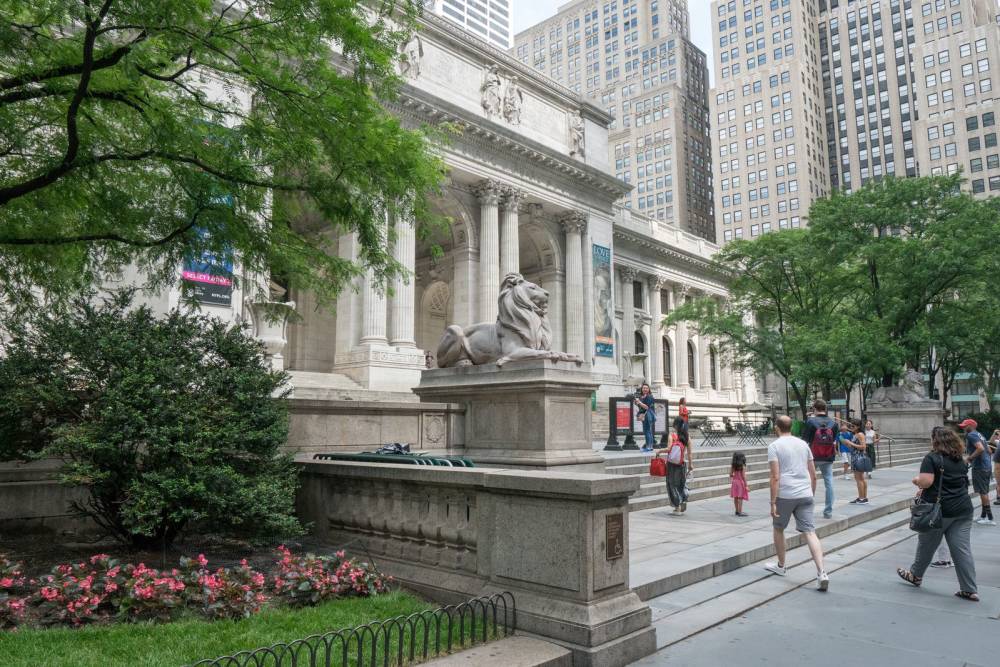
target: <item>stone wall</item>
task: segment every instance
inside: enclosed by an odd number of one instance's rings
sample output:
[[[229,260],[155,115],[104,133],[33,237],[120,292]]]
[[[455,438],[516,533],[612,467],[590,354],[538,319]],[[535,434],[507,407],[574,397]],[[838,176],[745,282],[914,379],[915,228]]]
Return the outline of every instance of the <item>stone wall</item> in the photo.
[[[75,500],[82,500],[86,494],[79,488],[67,487],[58,483],[59,462],[53,459],[29,463],[0,462],[0,539],[4,533],[19,532],[58,533],[89,533],[96,527],[71,515],[70,504]]]
[[[290,423],[287,450],[294,452],[317,453],[354,453],[371,450],[383,444],[395,442],[409,443],[414,451],[426,451],[440,453],[453,453],[464,449],[464,411],[458,406],[450,404],[405,402],[309,399],[289,398]]]
[[[332,546],[372,555],[379,568],[395,576],[402,584],[438,601],[452,602],[506,590],[515,596],[519,631],[546,637],[573,650],[576,666],[600,665],[610,667],[627,664],[655,650],[650,609],[630,590],[628,564],[628,498],[637,490],[637,480],[628,477],[562,472],[440,468],[404,465],[316,462],[301,456],[302,486],[298,501],[300,518],[313,524],[315,534]]]

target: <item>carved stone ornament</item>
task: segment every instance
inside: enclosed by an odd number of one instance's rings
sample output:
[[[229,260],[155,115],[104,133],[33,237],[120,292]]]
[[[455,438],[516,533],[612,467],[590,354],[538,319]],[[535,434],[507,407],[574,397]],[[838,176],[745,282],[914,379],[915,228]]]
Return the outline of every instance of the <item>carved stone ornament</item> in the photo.
[[[585,141],[584,122],[581,113],[571,113],[568,115],[570,155],[581,158],[585,158]]]
[[[914,369],[907,369],[898,386],[876,388],[868,402],[869,405],[887,406],[904,405],[938,404],[938,402],[926,396],[926,389],[922,374]]]
[[[473,192],[480,204],[484,204],[495,205],[499,203],[500,197],[504,190],[504,185],[497,181],[488,179],[478,182],[473,188]]]
[[[493,65],[486,72],[481,88],[481,105],[488,118],[494,118],[501,115],[503,100],[503,95],[502,90],[503,82],[501,78],[498,66]]]
[[[418,35],[414,33],[407,42],[403,43],[400,47],[400,75],[408,78],[415,79],[419,77],[421,72],[421,63],[424,53],[422,41]]]
[[[559,217],[558,221],[566,233],[582,233],[586,229],[587,217],[584,213],[576,211],[571,211]]]
[[[549,293],[516,273],[508,273],[502,281],[498,301],[498,316],[496,321],[477,324],[464,328],[458,325],[450,325],[445,331],[437,349],[437,363],[440,368],[495,363],[499,368],[509,361],[536,359],[546,359],[583,363],[581,356],[551,350],[552,331],[547,316]]]
[[[510,124],[517,125],[521,124],[521,116],[524,98],[523,92],[519,84],[517,76],[513,76],[508,82],[505,90],[503,106],[503,113],[504,117]]]

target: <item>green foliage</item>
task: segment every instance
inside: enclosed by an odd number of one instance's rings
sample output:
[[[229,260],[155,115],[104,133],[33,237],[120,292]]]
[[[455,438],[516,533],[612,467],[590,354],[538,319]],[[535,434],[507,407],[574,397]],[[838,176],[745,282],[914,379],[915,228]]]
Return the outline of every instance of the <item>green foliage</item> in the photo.
[[[211,530],[254,536],[289,535],[301,531],[292,507],[298,478],[290,458],[278,454],[287,434],[287,405],[274,397],[280,394],[285,374],[269,370],[260,345],[242,329],[228,326],[218,320],[174,310],[159,319],[146,307],[133,308],[127,291],[95,304],[78,299],[69,313],[56,317],[39,313],[14,329],[0,366],[0,459],[55,457],[63,460],[62,482],[86,488],[89,500],[74,508],[120,540],[140,545],[169,543],[190,523]]]
[[[179,261],[206,250],[236,259],[249,276],[269,274],[315,292],[321,303],[329,303],[349,280],[371,265],[381,280],[400,271],[380,226],[388,214],[413,213],[423,236],[434,221],[426,201],[441,181],[444,165],[429,147],[436,130],[408,130],[382,106],[395,95],[400,46],[409,38],[422,4],[416,0],[250,0],[233,4],[203,0],[107,0],[92,3],[75,0],[7,0],[0,9],[0,295],[10,306],[35,304],[39,285],[50,300],[61,300],[122,267],[139,266],[157,286],[175,281]],[[338,257],[329,240],[349,231],[357,232],[360,250],[356,263]]]
[[[709,300],[694,301],[669,314],[668,323],[691,319],[700,331],[720,338],[736,364],[785,377],[803,412],[813,392],[880,383],[889,385],[904,366],[921,367],[929,361],[931,348],[939,350],[934,370],[944,370],[952,378],[960,369],[984,375],[1000,390],[1000,354],[989,338],[1000,326],[997,296],[1000,291],[1000,268],[993,252],[979,252],[1000,244],[1000,200],[980,200],[959,191],[960,176],[880,180],[850,194],[837,193],[812,204],[807,229],[784,231],[726,245],[715,258],[717,269],[729,277],[731,298],[728,307],[719,312]]]
[[[82,629],[24,629],[5,635],[0,643],[0,663],[8,667],[106,667],[110,665],[133,665],[137,667],[156,667],[192,664],[202,659],[225,655],[344,628],[351,628],[374,621],[425,611],[433,607],[416,598],[400,591],[368,598],[349,598],[330,601],[314,607],[296,608],[269,608],[247,619],[210,621],[187,619],[167,624],[126,624],[87,627]]]

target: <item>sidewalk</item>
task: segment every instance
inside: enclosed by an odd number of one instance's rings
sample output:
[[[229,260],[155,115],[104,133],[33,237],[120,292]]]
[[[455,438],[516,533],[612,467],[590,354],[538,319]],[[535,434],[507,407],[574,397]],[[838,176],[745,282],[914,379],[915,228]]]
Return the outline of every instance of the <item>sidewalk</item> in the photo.
[[[630,512],[630,586],[645,600],[736,569],[774,554],[768,490],[753,491],[744,509],[751,517],[735,518],[732,500],[728,498],[715,498],[690,503],[684,516],[672,516],[670,507]],[[907,507],[917,491],[910,481],[916,472],[916,464],[911,468],[878,469],[869,483],[870,505],[849,505],[857,494],[855,483],[835,477],[835,501],[833,519],[823,519],[824,489],[822,478],[818,481],[816,499],[816,527],[821,539]],[[790,549],[800,545],[801,538],[791,525],[786,532]],[[908,517],[904,512],[895,523],[878,525],[880,533],[906,521]]]

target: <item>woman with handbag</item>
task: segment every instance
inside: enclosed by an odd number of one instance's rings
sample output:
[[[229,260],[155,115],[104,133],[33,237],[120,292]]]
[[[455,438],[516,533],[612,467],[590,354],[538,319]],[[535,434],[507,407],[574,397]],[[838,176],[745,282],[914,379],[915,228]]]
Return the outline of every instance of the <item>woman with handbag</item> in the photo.
[[[671,434],[670,443],[667,448],[656,451],[655,456],[666,455],[666,485],[670,502],[674,509],[672,515],[681,515],[686,511],[687,501],[686,480],[688,473],[694,469],[691,457],[691,447],[686,433],[681,429],[675,427],[675,432]]]
[[[868,504],[868,483],[865,475],[872,471],[872,462],[867,452],[867,440],[863,429],[861,419],[850,419],[850,427],[853,433],[852,439],[848,443],[852,448],[852,455],[851,464],[859,496],[850,504]]]
[[[916,556],[909,570],[898,568],[897,575],[918,588],[942,538],[947,540],[961,589],[955,595],[963,600],[978,601],[975,566],[971,546],[971,531],[973,508],[968,492],[968,465],[964,458],[964,445],[954,430],[938,425],[932,432],[932,449],[922,460],[919,474],[911,480],[920,490],[912,508],[911,528],[919,532]]]
[[[647,383],[642,383],[640,390],[640,396],[632,398],[638,410],[638,415],[642,424],[644,436],[644,445],[642,449],[643,452],[652,452],[655,444],[654,430],[655,420],[655,400]]]

